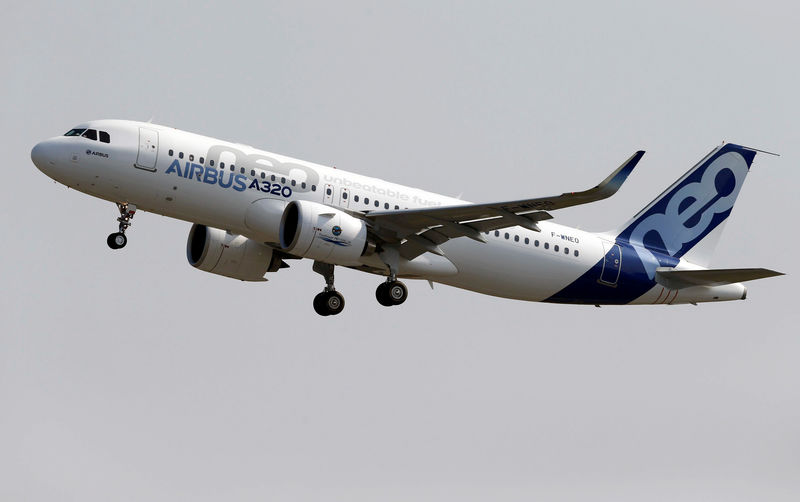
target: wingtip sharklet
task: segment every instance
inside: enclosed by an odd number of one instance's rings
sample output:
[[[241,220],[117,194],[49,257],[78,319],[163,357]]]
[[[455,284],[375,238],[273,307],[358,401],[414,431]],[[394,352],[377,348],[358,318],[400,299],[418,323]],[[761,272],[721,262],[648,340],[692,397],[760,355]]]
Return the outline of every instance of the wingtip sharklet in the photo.
[[[607,177],[595,187],[586,192],[594,192],[598,200],[609,197],[618,191],[646,152],[643,150],[639,150],[625,161]]]

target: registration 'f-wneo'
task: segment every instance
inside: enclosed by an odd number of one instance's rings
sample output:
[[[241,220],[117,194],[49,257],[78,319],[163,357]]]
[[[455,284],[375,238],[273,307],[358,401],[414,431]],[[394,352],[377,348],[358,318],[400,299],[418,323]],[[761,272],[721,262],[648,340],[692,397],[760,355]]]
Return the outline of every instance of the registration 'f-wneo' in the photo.
[[[64,135],[37,143],[30,154],[35,165],[48,176],[65,185],[116,204],[120,212],[118,231],[106,239],[112,250],[126,246],[126,232],[137,209],[193,222],[187,245],[188,262],[198,269],[241,280],[264,281],[264,276],[287,267],[286,260],[309,258],[325,280],[325,289],[313,299],[314,310],[323,316],[341,313],[345,298],[334,287],[334,266],[344,266],[385,277],[376,288],[377,301],[384,306],[400,305],[407,299],[407,289],[397,278],[424,279],[494,296],[531,301],[583,304],[679,304],[745,299],[747,290],[741,282],[781,274],[765,269],[708,269],[712,253],[758,150],[733,144],[718,146],[628,222],[611,232],[593,233],[554,224],[550,211],[605,199],[617,191],[645,152],[636,152],[597,186],[585,191],[532,199],[476,204],[207,137],[149,123],[103,119],[78,125]]]

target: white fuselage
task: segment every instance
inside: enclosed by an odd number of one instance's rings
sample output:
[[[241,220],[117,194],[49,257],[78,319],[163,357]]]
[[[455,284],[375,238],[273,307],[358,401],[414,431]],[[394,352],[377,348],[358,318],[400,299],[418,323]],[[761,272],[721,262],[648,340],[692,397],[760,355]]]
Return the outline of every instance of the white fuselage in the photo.
[[[224,141],[154,124],[115,120],[101,120],[81,125],[109,132],[110,144],[79,137],[57,137],[43,142],[36,165],[50,177],[70,187],[109,201],[135,204],[139,209],[224,230],[260,241],[268,240],[264,231],[247,224],[248,211],[256,200],[271,199],[280,201],[305,200],[341,208],[354,213],[375,210],[395,210],[464,204],[468,202],[437,194]],[[517,226],[487,233],[485,244],[463,237],[450,240],[441,245],[447,266],[441,264],[442,257],[426,253],[400,271],[400,275],[425,279],[490,295],[532,301],[547,300],[586,273],[604,259],[614,237],[582,231],[548,222],[540,222],[541,233]],[[647,292],[630,303],[680,303],[736,299],[742,297],[745,288],[739,284],[722,287],[696,287],[669,292],[655,283]],[[378,256],[364,256],[363,263],[374,270],[385,268]],[[141,134],[140,128],[154,133],[149,144]],[[683,262],[677,268],[698,268]],[[218,159],[212,168],[209,158]]]

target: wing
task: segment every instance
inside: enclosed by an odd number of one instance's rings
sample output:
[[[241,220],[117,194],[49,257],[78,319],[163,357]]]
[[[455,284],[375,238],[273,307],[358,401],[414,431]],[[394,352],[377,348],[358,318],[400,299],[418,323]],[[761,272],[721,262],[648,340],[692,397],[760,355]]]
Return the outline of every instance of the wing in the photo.
[[[389,244],[400,243],[400,255],[410,260],[425,252],[442,253],[438,246],[450,239],[465,236],[481,242],[486,242],[483,232],[514,226],[519,226],[540,232],[537,222],[552,218],[548,211],[589,203],[604,199],[616,193],[643,155],[645,151],[637,151],[597,186],[581,192],[570,192],[555,196],[500,202],[393,211],[379,211],[369,212],[365,216],[371,223],[373,233],[381,240]]]

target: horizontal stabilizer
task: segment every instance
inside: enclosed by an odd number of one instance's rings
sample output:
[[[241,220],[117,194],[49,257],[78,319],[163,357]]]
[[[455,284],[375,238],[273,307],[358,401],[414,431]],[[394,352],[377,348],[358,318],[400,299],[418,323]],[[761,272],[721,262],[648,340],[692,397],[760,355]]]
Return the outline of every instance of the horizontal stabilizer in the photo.
[[[655,277],[656,282],[670,289],[679,289],[696,286],[717,286],[783,275],[781,272],[760,268],[722,269],[698,270],[677,270],[666,268],[657,268]]]

